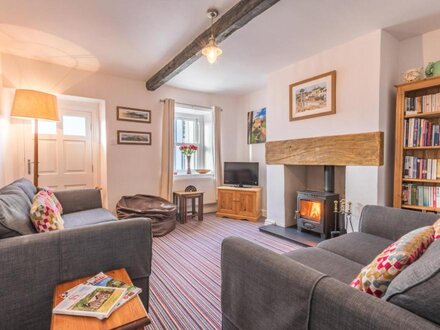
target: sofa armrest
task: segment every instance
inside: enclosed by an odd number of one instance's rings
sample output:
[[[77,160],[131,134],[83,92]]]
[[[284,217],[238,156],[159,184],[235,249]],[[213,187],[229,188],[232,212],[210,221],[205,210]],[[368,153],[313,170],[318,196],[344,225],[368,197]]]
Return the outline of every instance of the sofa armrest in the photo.
[[[221,261],[222,283],[221,298],[223,322],[223,329],[298,329],[306,328],[309,306],[310,296],[315,285],[324,275],[291,259],[273,252],[241,238],[231,237],[225,239],[222,244],[222,256]]]
[[[310,330],[318,330],[325,329],[332,330],[349,329],[364,330],[379,329],[384,330],[407,329],[418,329],[428,330],[439,329],[439,326],[402,308],[378,298],[355,289],[331,277],[326,277],[317,284],[312,298],[309,327]]]
[[[102,208],[101,192],[97,189],[81,189],[77,190],[73,190],[61,191],[55,192],[55,195],[61,204],[63,208],[63,212],[67,214],[70,213],[82,211],[89,210],[97,208]]]
[[[363,209],[361,213],[359,229],[362,232],[378,236],[395,241],[407,233],[415,229],[420,227],[432,225],[440,216],[432,213],[426,213],[388,207],[367,205]]]
[[[2,300],[2,308],[0,308],[0,328],[11,329],[48,329],[50,324],[53,294],[55,286],[59,283],[113,269],[126,268],[134,284],[142,288],[141,300],[148,306],[148,280],[151,270],[152,244],[151,223],[146,219],[131,219],[122,221],[116,221],[83,227],[16,237],[0,240],[0,296]]]

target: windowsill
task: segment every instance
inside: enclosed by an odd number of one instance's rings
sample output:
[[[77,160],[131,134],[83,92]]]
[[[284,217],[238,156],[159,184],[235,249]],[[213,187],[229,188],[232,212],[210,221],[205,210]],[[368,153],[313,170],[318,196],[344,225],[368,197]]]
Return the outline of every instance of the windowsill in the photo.
[[[183,173],[181,174],[175,174],[173,175],[174,179],[179,179],[183,180],[185,179],[206,178],[208,179],[213,178],[211,179],[215,178],[215,175],[213,173],[203,174],[195,173],[189,174]]]

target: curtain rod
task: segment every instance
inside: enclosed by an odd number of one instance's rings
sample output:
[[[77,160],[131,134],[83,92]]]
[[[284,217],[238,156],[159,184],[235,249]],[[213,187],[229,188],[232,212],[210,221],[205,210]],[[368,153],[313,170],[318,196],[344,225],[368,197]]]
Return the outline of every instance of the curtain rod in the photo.
[[[212,108],[208,106],[209,107],[195,105],[191,104],[184,103],[176,101],[175,103],[178,104],[189,107],[196,108]],[[160,102],[163,103],[165,102],[165,99],[160,99]],[[223,109],[220,110],[223,111]]]

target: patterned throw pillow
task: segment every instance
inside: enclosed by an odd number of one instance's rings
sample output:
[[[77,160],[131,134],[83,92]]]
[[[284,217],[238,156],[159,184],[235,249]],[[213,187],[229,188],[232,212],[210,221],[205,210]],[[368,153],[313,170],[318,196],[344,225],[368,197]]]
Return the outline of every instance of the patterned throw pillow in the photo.
[[[55,205],[60,212],[60,214],[63,214],[63,209],[61,204],[57,198],[52,190],[48,187],[43,187],[38,189],[40,190],[38,191],[46,191],[51,199],[55,204]]]
[[[39,232],[45,232],[55,230],[64,229],[64,222],[58,209],[48,193],[47,191],[41,190],[34,196],[33,203],[31,209],[31,220],[38,233]]]
[[[383,296],[392,280],[409,265],[413,262],[417,260],[434,240],[434,226],[426,226],[412,231],[403,236],[397,241],[393,243],[389,246],[381,253],[368,265],[364,267],[356,278],[352,281],[351,286],[372,295],[379,297]]]
[[[436,221],[433,226],[435,231],[435,240],[440,239],[440,219]]]

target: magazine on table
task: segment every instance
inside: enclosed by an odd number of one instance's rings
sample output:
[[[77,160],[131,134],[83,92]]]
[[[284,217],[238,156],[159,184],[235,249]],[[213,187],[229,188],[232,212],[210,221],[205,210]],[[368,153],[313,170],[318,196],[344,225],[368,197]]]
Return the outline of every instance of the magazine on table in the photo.
[[[124,295],[127,289],[123,288],[86,285],[81,284],[75,288],[75,291],[57,305],[53,310],[53,314],[62,314],[83,316],[96,317],[100,319],[106,319],[112,312]]]
[[[114,309],[118,308],[142,292],[141,289],[130,284],[125,283],[125,282],[114,279],[102,272],[89,279],[81,284],[87,286],[112,287],[121,288],[127,289],[126,290],[123,296],[117,304]],[[72,294],[76,294],[76,289],[80,286],[77,286],[61,294],[61,298],[65,299],[72,295]]]

